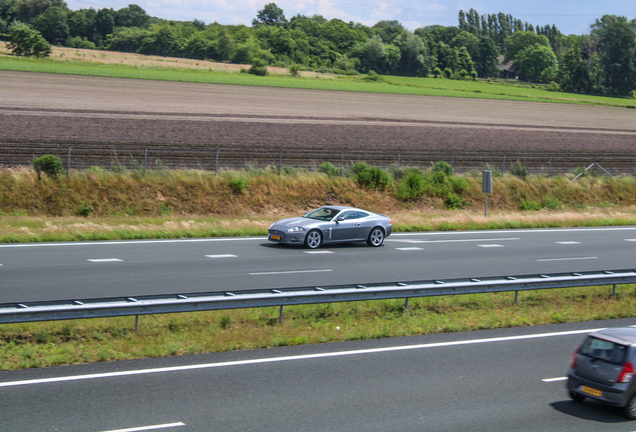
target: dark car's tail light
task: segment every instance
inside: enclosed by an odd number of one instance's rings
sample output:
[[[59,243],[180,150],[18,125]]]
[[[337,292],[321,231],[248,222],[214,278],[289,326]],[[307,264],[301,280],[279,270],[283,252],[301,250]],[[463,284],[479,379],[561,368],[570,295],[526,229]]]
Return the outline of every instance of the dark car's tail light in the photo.
[[[632,363],[631,362],[627,362],[623,367],[619,375],[617,382],[620,383],[625,383],[630,382],[636,372]]]
[[[575,370],[576,366],[577,359],[580,349],[581,348],[577,348],[573,354],[571,360],[570,367]]]

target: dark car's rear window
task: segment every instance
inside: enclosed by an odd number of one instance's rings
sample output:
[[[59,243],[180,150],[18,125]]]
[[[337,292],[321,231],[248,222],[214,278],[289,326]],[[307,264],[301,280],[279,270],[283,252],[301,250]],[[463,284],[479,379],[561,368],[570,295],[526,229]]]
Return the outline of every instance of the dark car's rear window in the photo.
[[[594,337],[588,337],[584,343],[580,350],[580,354],[615,364],[624,364],[628,348],[627,346],[602,339]]]

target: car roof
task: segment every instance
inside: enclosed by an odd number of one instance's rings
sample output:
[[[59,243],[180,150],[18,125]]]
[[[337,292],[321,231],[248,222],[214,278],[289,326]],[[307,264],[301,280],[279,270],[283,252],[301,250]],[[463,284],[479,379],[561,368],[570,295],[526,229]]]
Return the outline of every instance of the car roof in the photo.
[[[334,205],[324,205],[323,208],[328,208],[335,209],[340,211],[345,210],[354,210],[361,211],[369,213],[372,213],[367,210],[365,210],[358,208],[348,206]]]
[[[597,331],[590,334],[589,336],[595,337],[608,340],[617,343],[625,345],[636,345],[636,328],[632,327],[621,327],[617,328],[610,328]]]

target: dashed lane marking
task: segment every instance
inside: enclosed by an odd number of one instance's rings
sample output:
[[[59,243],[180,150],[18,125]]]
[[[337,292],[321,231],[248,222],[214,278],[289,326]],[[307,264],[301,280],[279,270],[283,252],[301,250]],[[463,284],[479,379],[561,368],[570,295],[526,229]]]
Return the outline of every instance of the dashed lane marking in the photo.
[[[227,254],[221,254],[217,255],[205,255],[205,257],[210,258],[229,258],[238,257],[237,255]]]
[[[157,425],[137,427],[122,429],[106,431],[103,432],[132,432],[145,431],[163,429],[181,426],[185,426],[185,424],[181,422],[164,424]]]
[[[322,251],[304,251],[304,253],[309,254],[332,254],[336,252],[324,250]]]
[[[395,248],[396,250],[407,251],[424,250],[423,248],[415,247],[408,247],[406,248]]]
[[[486,244],[482,245],[476,245],[479,247],[486,248],[503,247],[504,247],[504,245],[494,244]]]
[[[123,260],[115,258],[109,258],[105,259],[87,259],[87,261],[95,263],[114,262],[122,262]]]
[[[556,242],[557,244],[566,245],[576,245],[581,244],[580,242],[572,241],[564,241],[560,242]]]
[[[535,261],[540,262],[559,261],[578,260],[585,260],[598,259],[598,257],[571,257],[569,258],[562,258],[542,259],[538,259]]]
[[[316,270],[305,270],[289,271],[267,272],[259,272],[249,273],[249,275],[271,275],[286,274],[305,273],[326,272],[331,272],[334,270],[330,269],[320,269]]]

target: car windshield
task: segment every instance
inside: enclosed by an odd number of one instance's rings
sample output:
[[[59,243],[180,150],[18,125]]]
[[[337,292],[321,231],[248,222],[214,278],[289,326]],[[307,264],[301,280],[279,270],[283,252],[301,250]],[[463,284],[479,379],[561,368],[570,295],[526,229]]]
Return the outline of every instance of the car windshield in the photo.
[[[333,209],[331,208],[321,207],[307,214],[302,217],[323,221],[330,221],[335,215],[339,213],[339,210]]]
[[[581,347],[580,354],[615,364],[621,364],[624,362],[627,350],[627,346],[594,337],[589,337]]]

